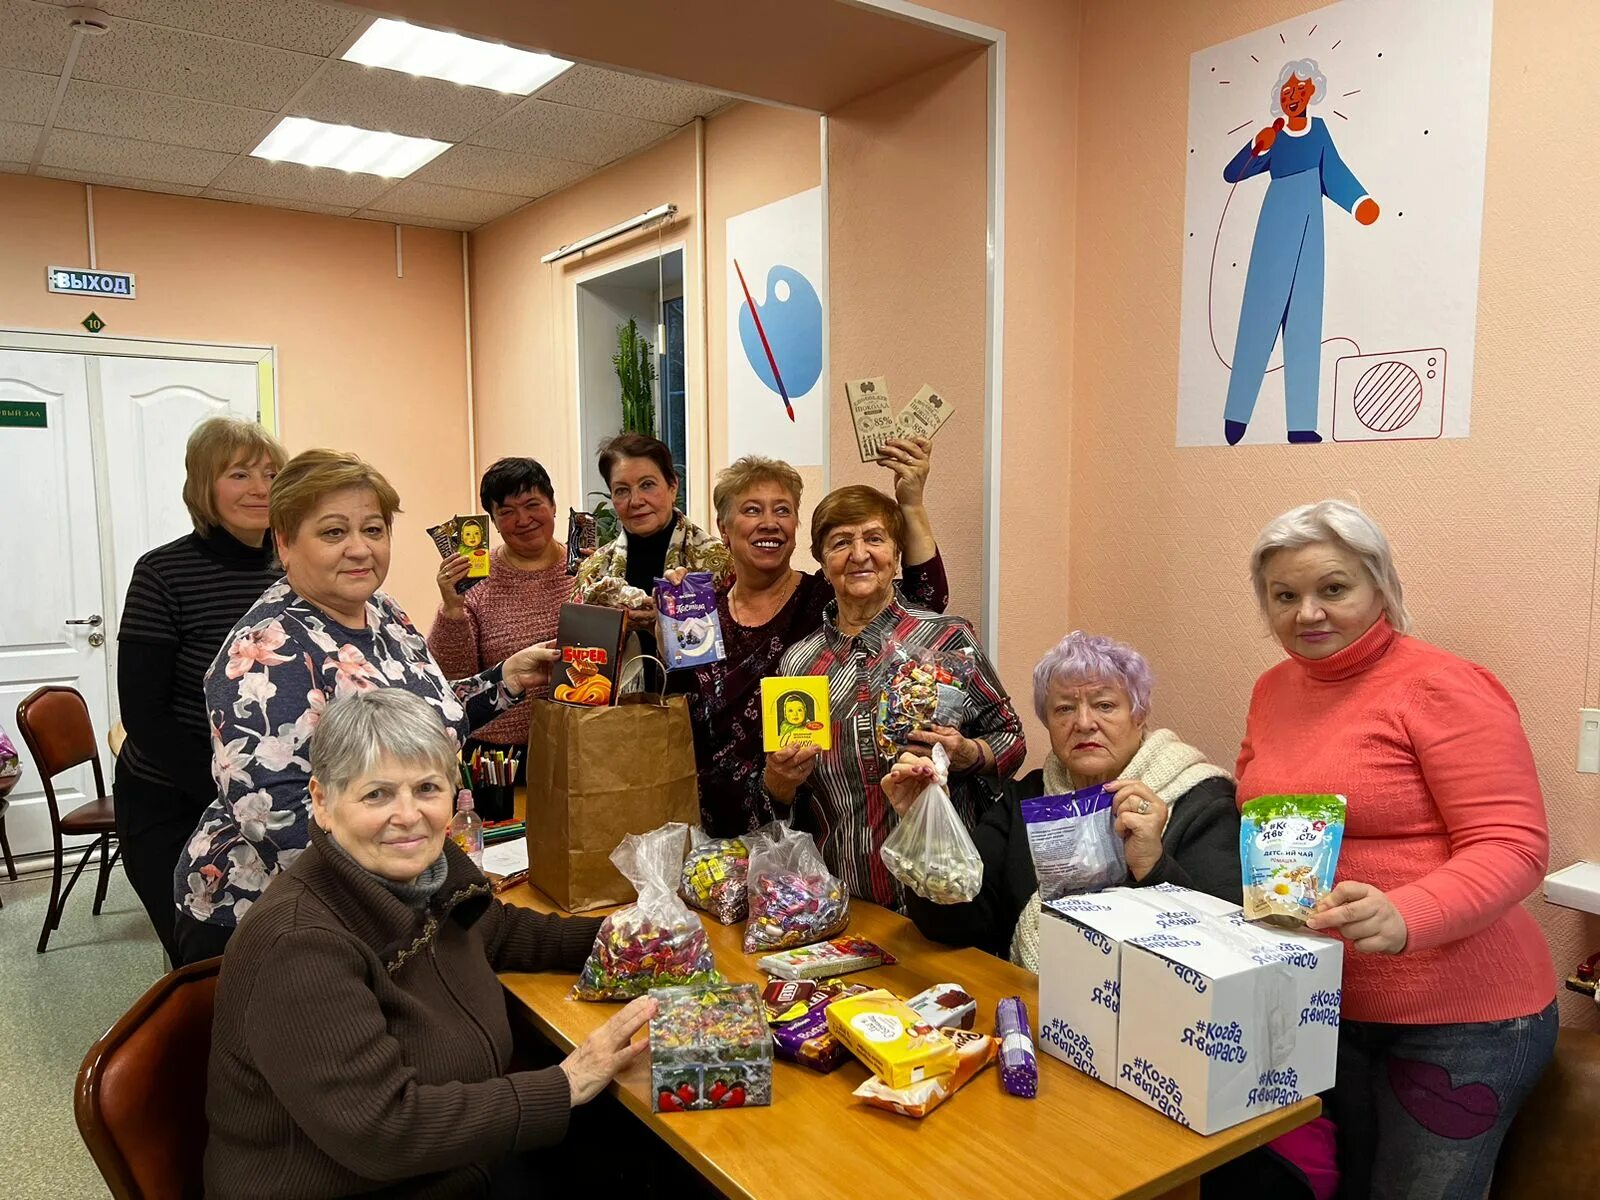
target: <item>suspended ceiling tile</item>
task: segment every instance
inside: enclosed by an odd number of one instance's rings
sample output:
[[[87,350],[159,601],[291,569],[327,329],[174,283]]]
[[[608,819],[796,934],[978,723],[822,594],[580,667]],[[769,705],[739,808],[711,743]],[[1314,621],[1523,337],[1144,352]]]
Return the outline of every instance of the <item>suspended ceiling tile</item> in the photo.
[[[521,103],[522,97],[337,60],[330,65],[295,103],[290,113],[324,121],[453,142],[458,142]]]
[[[220,152],[70,130],[56,129],[47,141],[41,165],[82,172],[95,172],[122,177],[204,187],[229,163],[231,155]]]
[[[0,66],[45,74],[59,75],[64,66],[73,37],[64,14],[54,7],[22,0],[0,0]]]
[[[705,115],[729,103],[729,98],[719,93],[586,65],[578,63],[536,94],[541,100],[639,118],[679,127],[700,115]]]
[[[393,186],[394,180],[368,174],[346,172],[331,168],[313,168],[290,163],[275,163],[247,156],[237,159],[212,181],[212,188],[243,194],[355,208],[366,204]]]
[[[477,227],[482,222],[463,221],[422,217],[398,213],[365,211],[358,214],[359,219],[378,221],[396,224],[462,231],[468,231]]]
[[[410,178],[422,182],[435,183],[532,198],[544,195],[589,174],[591,169],[583,164],[519,154],[475,145],[457,145],[428,163]]]
[[[318,55],[331,55],[366,18],[364,14],[341,6],[306,0],[267,0],[251,4],[233,0],[94,0],[94,6],[116,17]],[[43,0],[47,3],[66,6],[81,0]]]
[[[292,199],[270,198],[216,189],[207,189],[203,194],[204,198],[261,206],[272,207],[337,216],[349,216],[356,211],[353,207],[323,204]]]
[[[525,197],[437,185],[408,179],[381,199],[382,211],[446,220],[482,223],[493,219],[526,203]]]
[[[0,119],[24,123],[42,125],[47,120],[59,77],[18,70],[0,70]]]
[[[254,148],[271,118],[261,111],[75,80],[69,84],[57,121],[57,128],[99,133],[237,154]]]
[[[0,121],[0,159],[28,162],[32,159],[42,126],[8,121]]]
[[[39,174],[46,177],[78,181],[95,185],[188,196],[198,196],[202,189],[198,186],[188,186],[159,181],[93,172],[79,171],[41,166]]]
[[[275,112],[281,109],[323,60],[306,54],[113,18],[107,34],[85,39],[74,72],[74,78]]]
[[[548,102],[534,98],[470,139],[474,144],[596,166],[603,165],[674,132],[670,125]]]

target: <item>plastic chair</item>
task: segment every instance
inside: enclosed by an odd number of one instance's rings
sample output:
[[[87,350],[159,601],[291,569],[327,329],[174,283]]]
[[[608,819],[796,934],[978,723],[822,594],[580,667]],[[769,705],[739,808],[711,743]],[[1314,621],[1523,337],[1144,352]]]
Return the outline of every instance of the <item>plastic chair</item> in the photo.
[[[101,862],[93,913],[100,914],[112,866],[117,856],[114,802],[106,791],[92,723],[83,696],[71,687],[48,685],[38,688],[18,703],[17,726],[37,768],[49,810],[54,847],[51,898],[36,951],[45,952],[51,932],[58,928],[67,898],[93,854],[99,850]],[[97,798],[61,817],[53,783],[55,775],[86,762],[92,763]],[[60,888],[64,866],[64,836],[92,835],[95,839],[85,851],[64,891]]]
[[[79,1070],[74,1097],[76,1124],[113,1197],[121,1200],[186,1200],[203,1196],[203,1158],[208,1135],[205,1104],[214,1000],[222,960],[219,956],[176,969],[157,981],[114,1026],[91,1047]]]

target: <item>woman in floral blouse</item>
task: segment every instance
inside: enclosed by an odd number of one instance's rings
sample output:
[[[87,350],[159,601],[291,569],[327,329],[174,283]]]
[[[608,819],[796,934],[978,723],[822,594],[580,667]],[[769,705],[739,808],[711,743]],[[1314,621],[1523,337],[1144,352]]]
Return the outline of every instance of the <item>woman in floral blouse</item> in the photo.
[[[292,458],[273,483],[269,519],[286,576],[268,589],[230,634],[205,677],[206,702],[212,727],[213,773],[219,792],[191,837],[175,872],[176,944],[182,964],[220,954],[238,922],[268,886],[308,846],[308,741],[329,699],[368,689],[403,686],[432,705],[458,742],[517,703],[528,689],[547,683],[554,650],[529,646],[488,671],[454,683],[447,681],[417,630],[392,599],[378,591],[389,569],[393,515],[399,510],[399,497],[384,477],[354,455],[315,449]]]

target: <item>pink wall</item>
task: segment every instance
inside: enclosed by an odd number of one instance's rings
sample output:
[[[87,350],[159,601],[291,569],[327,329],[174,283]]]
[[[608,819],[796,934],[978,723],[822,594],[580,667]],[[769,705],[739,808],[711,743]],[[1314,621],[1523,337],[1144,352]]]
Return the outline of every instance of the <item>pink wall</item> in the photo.
[[[87,264],[84,184],[0,174],[0,223],[6,249],[0,255],[0,326],[82,333],[79,323],[93,306],[108,323],[106,335],[276,345],[281,432],[290,451],[322,445],[358,452],[385,473],[401,494],[405,512],[396,523],[396,550],[387,586],[425,629],[437,604],[435,552],[422,530],[473,503],[467,488],[463,297],[460,234],[408,226],[404,231],[404,278],[396,278],[393,225],[215,201],[101,187],[94,190],[98,266],[137,274],[138,300],[102,302],[45,292],[46,266]]]
[[[1281,656],[1256,614],[1245,577],[1247,552],[1262,522],[1288,506],[1332,495],[1356,498],[1388,529],[1421,636],[1491,668],[1518,700],[1540,769],[1552,832],[1552,867],[1600,855],[1600,777],[1574,773],[1576,708],[1595,703],[1600,683],[1590,665],[1600,417],[1593,394],[1595,300],[1588,282],[1600,269],[1591,190],[1579,184],[1600,166],[1589,130],[1600,117],[1600,95],[1587,81],[1591,47],[1600,41],[1600,10],[1543,0],[1497,5],[1472,433],[1467,440],[1392,445],[1175,449],[1174,439],[1188,55],[1318,3],[1098,1],[1088,5],[1082,34],[1076,337],[1073,342],[1071,612],[1073,624],[1126,638],[1149,655],[1158,677],[1155,714],[1226,764],[1236,751],[1253,679]],[[1562,974],[1600,943],[1600,920],[1533,899],[1527,905],[1542,923]],[[1593,1003],[1563,992],[1565,1023],[1600,1028]],[[1027,478],[1033,463],[1008,453],[1008,478]],[[1138,153],[1129,154],[1129,130],[1137,124]]]

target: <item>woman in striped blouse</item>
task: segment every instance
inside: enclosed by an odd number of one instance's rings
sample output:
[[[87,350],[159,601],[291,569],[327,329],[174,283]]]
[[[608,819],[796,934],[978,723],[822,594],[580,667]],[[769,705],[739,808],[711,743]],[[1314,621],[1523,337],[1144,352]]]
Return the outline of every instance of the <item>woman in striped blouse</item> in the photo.
[[[856,896],[899,910],[905,907],[901,890],[878,854],[897,820],[878,783],[894,760],[882,761],[873,736],[876,701],[870,679],[888,644],[970,654],[974,665],[960,725],[912,732],[910,750],[943,743],[951,761],[951,800],[971,829],[1027,755],[1020,720],[968,621],[906,606],[893,587],[905,534],[904,517],[897,503],[874,488],[858,485],[837,489],[822,500],[812,517],[812,552],[834,590],[821,629],[791,646],[780,663],[782,675],[826,675],[829,679],[833,748],[823,753],[810,746],[790,747],[768,755],[763,784],[780,811],[793,806],[797,824],[814,829],[826,864]]]

